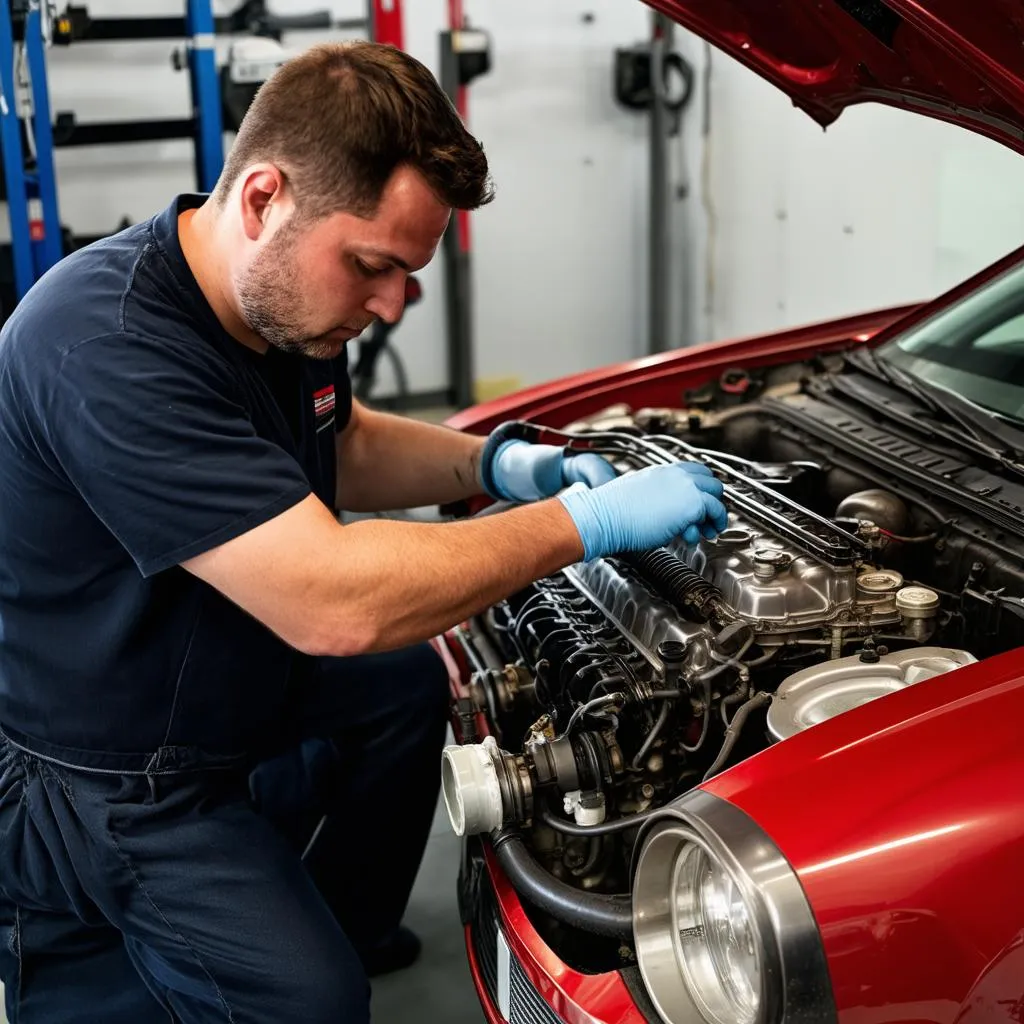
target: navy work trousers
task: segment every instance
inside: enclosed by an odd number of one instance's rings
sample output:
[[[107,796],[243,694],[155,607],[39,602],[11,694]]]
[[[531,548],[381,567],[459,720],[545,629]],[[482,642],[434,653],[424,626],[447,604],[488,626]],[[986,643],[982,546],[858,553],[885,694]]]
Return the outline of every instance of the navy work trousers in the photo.
[[[324,659],[297,708],[298,721],[281,727],[290,745],[258,766],[212,762],[189,749],[166,748],[146,773],[79,771],[35,755],[0,739],[0,966],[10,1024],[342,1024],[361,1024],[369,1019],[369,985],[359,956],[385,941],[401,919],[426,842],[436,800],[448,694],[442,662],[428,646],[388,654],[349,659]],[[322,814],[329,816],[305,862],[301,856]]]

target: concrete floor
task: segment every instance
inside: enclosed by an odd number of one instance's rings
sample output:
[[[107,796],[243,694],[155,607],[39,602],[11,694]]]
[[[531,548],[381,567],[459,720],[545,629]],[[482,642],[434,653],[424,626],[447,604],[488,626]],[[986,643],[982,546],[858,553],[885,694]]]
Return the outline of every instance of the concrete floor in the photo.
[[[439,806],[424,859],[404,922],[423,939],[424,950],[420,961],[408,970],[374,980],[372,1003],[373,1021],[391,1024],[410,1024],[428,1021],[449,1024],[482,1024],[485,1019],[470,978],[466,957],[462,927],[459,921],[455,892],[459,861],[459,843],[451,830],[443,806]]]

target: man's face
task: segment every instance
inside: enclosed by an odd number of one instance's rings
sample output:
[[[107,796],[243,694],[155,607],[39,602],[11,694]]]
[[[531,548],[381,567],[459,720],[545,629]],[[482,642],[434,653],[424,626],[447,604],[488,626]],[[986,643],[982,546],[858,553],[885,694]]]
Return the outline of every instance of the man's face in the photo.
[[[235,281],[241,313],[247,325],[270,345],[323,360],[339,356],[345,345],[378,319],[396,323],[403,311],[407,276],[430,262],[447,225],[451,210],[440,203],[418,172],[403,166],[389,180],[375,216],[369,220],[341,211],[317,222],[297,222],[294,213],[265,241]]]

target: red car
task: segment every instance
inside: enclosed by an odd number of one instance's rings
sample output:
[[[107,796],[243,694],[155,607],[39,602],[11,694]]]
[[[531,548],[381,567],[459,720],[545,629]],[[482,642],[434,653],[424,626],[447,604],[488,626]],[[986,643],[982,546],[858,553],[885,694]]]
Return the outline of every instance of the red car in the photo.
[[[511,597],[437,642],[451,668],[456,744],[444,751],[443,785],[453,826],[465,839],[459,893],[472,972],[488,1021],[753,1024],[802,1022],[971,1024],[1024,1021],[1024,261],[1023,249],[932,304],[672,353],[544,385],[455,416],[453,426],[484,433],[509,420],[511,433],[598,452],[625,474],[648,464],[684,459],[705,462],[725,484],[731,524],[716,540],[578,564]],[[656,0],[652,4],[768,78],[824,125],[850,104],[876,99],[960,123],[1018,149],[1024,148],[1024,6],[1014,0]]]

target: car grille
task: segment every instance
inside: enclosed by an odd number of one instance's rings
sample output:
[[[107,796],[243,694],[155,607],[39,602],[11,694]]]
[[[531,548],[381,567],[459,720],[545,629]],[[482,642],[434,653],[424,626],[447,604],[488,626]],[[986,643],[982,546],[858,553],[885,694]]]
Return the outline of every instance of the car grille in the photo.
[[[488,879],[482,877],[472,927],[472,938],[475,952],[482,979],[492,1002],[497,1006],[497,933],[499,926],[499,914],[495,897]]]
[[[482,980],[492,1003],[498,1006],[498,980],[497,939],[500,917],[494,892],[485,874],[481,878],[475,908],[471,922],[471,936]],[[513,954],[510,958],[510,1024],[563,1024],[562,1020],[543,999],[531,982],[519,961]]]
[[[513,956],[511,960],[510,979],[510,1024],[562,1024],[562,1020],[544,1000],[533,986],[519,962]]]

